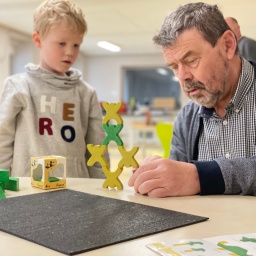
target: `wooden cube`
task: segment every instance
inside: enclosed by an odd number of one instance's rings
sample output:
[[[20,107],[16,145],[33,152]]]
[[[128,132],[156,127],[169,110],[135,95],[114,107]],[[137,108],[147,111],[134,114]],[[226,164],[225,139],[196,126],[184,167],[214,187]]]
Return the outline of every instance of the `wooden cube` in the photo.
[[[31,157],[31,185],[42,189],[48,189],[65,188],[66,186],[66,157],[60,156],[51,155],[49,156],[48,156]]]

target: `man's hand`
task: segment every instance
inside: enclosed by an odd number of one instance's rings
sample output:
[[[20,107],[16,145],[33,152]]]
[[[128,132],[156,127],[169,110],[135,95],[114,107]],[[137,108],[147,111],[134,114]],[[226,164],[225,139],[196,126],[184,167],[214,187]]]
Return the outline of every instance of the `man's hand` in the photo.
[[[148,196],[155,197],[183,196],[186,196],[198,194],[200,191],[200,186],[198,174],[195,165],[190,163],[181,162],[159,157],[160,156],[153,156],[151,157],[146,157],[142,162],[139,167],[134,173],[129,180],[128,183],[129,186],[134,186],[135,192],[142,194],[147,194]]]

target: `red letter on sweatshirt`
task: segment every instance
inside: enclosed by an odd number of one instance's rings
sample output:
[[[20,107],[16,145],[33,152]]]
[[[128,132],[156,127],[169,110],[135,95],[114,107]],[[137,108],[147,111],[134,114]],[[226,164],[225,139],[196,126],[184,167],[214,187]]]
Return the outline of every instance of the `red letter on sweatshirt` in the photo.
[[[39,133],[40,135],[44,135],[44,130],[46,129],[48,133],[48,135],[53,135],[52,128],[51,130],[52,120],[49,118],[39,118]]]

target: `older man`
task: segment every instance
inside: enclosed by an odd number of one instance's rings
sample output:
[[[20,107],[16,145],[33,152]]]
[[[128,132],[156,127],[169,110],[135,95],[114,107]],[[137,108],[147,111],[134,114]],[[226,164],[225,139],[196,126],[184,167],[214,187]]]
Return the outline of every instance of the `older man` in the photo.
[[[134,188],[136,192],[154,197],[181,196],[200,194],[231,194],[256,195],[256,116],[255,112],[256,106],[256,86],[254,66],[237,54],[237,41],[235,35],[230,29],[217,6],[204,3],[191,3],[180,7],[166,17],[159,34],[154,37],[154,42],[162,47],[163,55],[168,67],[172,69],[179,80],[180,85],[185,94],[192,100],[180,111],[175,122],[170,159],[165,159],[157,156],[145,158],[127,183]]]

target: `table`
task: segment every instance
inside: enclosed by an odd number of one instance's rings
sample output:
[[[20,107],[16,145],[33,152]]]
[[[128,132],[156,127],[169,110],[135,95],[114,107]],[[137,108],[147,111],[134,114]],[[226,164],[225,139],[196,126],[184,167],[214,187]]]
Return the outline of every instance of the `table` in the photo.
[[[201,238],[222,235],[245,233],[254,233],[256,226],[255,214],[256,210],[256,197],[246,196],[223,195],[215,196],[197,196],[164,198],[152,198],[134,193],[133,188],[128,187],[124,181],[124,189],[120,191],[103,189],[102,184],[104,180],[75,178],[67,178],[67,188],[78,191],[139,203],[202,216],[209,217],[208,221],[183,227],[118,244],[85,253],[79,254],[79,256],[113,256],[117,255],[128,256],[134,255],[139,256],[157,256],[156,253],[145,247],[146,244],[156,242],[166,242],[170,243],[189,238]],[[56,256],[64,255],[57,252],[9,234],[0,231],[0,241],[1,255],[6,256],[43,256],[47,255]],[[5,194],[7,198],[24,195],[37,193],[48,192],[37,188],[31,187],[30,182],[30,178],[23,176],[20,180],[20,191],[16,192],[6,190]]]

